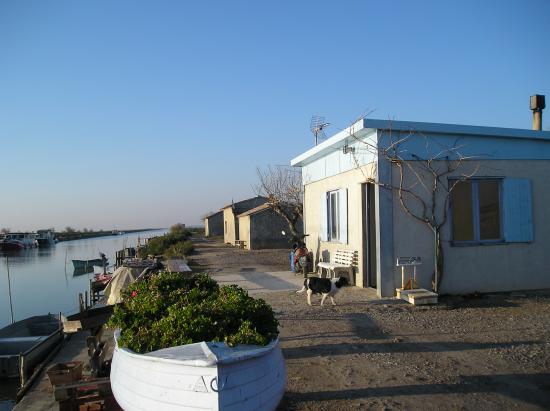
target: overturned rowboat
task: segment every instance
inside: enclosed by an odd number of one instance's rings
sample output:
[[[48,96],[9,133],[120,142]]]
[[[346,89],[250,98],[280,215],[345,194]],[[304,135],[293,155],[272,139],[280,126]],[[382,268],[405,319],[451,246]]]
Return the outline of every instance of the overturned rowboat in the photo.
[[[266,346],[241,345],[229,348],[225,343],[204,342],[163,349],[146,354],[138,354],[128,349],[118,346],[119,330],[115,334],[115,346],[111,369],[111,388],[118,403],[125,411],[138,410],[236,410],[240,411],[253,410],[275,410],[284,393],[286,382],[285,362],[277,339]]]

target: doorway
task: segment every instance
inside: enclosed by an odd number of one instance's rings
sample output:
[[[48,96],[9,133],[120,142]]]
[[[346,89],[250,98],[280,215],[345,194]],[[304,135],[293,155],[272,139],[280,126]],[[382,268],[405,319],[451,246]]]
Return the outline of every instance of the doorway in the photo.
[[[363,255],[363,287],[377,288],[377,284],[376,273],[377,269],[376,264],[376,229],[375,206],[375,188],[373,183],[362,183],[362,229],[363,245],[362,249]]]

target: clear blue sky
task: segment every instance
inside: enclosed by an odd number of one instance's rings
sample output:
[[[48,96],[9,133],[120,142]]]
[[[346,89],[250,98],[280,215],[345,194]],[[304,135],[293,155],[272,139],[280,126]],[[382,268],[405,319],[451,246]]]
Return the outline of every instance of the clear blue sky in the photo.
[[[232,201],[252,196],[256,165],[284,164],[313,145],[309,127],[311,114],[324,115],[335,127],[327,131],[332,134],[369,109],[376,109],[372,117],[524,128],[531,127],[530,94],[543,93],[550,100],[550,0],[486,1],[272,1],[237,1],[201,2],[179,1],[5,1],[0,2],[0,150],[2,169],[0,227],[24,230],[53,226],[63,227],[122,228],[169,225],[175,222],[198,223],[201,215]]]

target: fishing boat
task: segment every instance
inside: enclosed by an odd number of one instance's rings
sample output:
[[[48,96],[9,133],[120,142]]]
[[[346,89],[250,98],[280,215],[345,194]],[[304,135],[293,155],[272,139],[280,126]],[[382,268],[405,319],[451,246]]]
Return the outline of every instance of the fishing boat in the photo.
[[[95,266],[101,267],[109,265],[108,264],[108,259],[106,258],[98,258],[100,259],[82,260],[72,260],[73,265],[76,271],[77,270],[84,270],[87,268]]]
[[[5,378],[11,378],[20,377],[22,384],[31,375],[33,370],[62,340],[62,335],[59,318],[51,314],[46,315],[35,316],[19,321],[0,329],[0,377]]]
[[[0,240],[0,249],[5,250],[19,250],[23,249],[34,248],[38,246],[38,243],[36,239],[36,235],[32,233],[25,233],[22,232],[18,233],[6,233]]]
[[[41,230],[37,230],[36,235],[36,240],[38,244],[38,247],[50,247],[56,244],[56,241],[53,229],[45,229]]]
[[[111,387],[118,404],[125,410],[205,410],[275,410],[284,393],[286,382],[285,366],[278,339],[265,346],[239,345],[233,348],[218,342],[204,342],[163,349],[146,354],[138,354],[128,349],[117,346],[120,333],[117,329],[115,333],[115,345],[111,368]]]

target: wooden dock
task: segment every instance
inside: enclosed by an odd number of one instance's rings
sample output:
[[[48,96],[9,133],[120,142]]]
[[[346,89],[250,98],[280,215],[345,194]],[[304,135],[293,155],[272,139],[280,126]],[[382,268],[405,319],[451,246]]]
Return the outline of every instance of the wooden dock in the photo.
[[[81,361],[85,364],[83,375],[90,375],[91,371],[90,364],[89,348],[90,334],[88,331],[81,331],[71,335],[71,336],[50,362],[38,376],[36,381],[26,394],[16,405],[14,411],[46,411],[60,409],[60,403],[57,402],[54,396],[54,390],[46,374],[46,370],[52,365],[66,362]],[[104,355],[106,359],[111,359],[114,342],[112,330],[106,329],[100,339],[106,344],[106,351]],[[100,380],[88,382],[84,385],[93,387],[98,386],[97,391],[103,393],[109,390],[105,385],[105,379],[98,379]],[[56,388],[58,398],[73,393],[61,388]],[[72,387],[73,390],[78,387]]]

